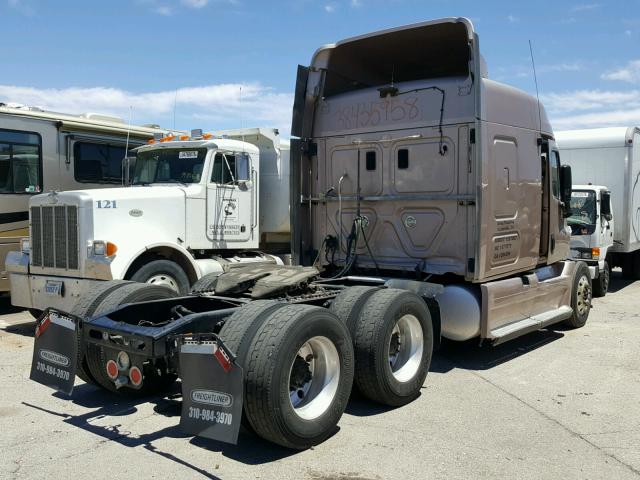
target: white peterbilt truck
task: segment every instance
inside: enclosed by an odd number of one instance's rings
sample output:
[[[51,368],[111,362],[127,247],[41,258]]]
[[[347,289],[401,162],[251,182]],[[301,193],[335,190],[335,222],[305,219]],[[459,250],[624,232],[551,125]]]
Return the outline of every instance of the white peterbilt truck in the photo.
[[[150,144],[138,147],[130,187],[56,192],[34,196],[30,202],[30,237],[22,252],[10,252],[6,264],[11,282],[11,301],[15,305],[38,311],[50,307],[71,309],[81,296],[106,280],[124,279],[166,286],[183,295],[203,276],[243,262],[263,262],[282,263],[279,258],[258,251],[259,247],[279,251],[288,248],[289,237],[288,208],[288,146],[274,129],[254,128],[221,132],[215,136],[196,131],[190,136],[165,135]]]
[[[316,50],[309,67],[299,67],[292,121],[291,208],[293,266],[247,265],[216,276],[208,291],[181,297],[164,287],[111,281],[82,298],[71,311],[48,310],[38,324],[31,378],[70,394],[75,375],[111,391],[126,393],[158,391],[180,375],[182,392],[181,427],[187,433],[235,443],[241,422],[261,437],[289,448],[307,448],[332,436],[354,388],[373,401],[398,408],[418,397],[430,367],[432,353],[442,338],[497,343],[561,322],[575,329],[586,324],[591,304],[591,275],[585,262],[568,260],[570,233],[564,218],[570,214],[571,168],[561,165],[552,130],[542,106],[530,95],[488,79],[474,26],[466,18],[445,18],[358,36]]]

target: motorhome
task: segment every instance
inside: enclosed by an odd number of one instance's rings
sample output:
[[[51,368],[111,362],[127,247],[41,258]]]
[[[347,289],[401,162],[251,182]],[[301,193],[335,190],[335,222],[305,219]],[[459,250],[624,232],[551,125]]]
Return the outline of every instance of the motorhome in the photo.
[[[46,111],[40,108],[11,103],[0,103],[0,292],[9,292],[8,274],[5,269],[5,260],[8,252],[19,250],[21,239],[28,237],[28,202],[31,197],[41,192],[121,186],[123,180],[122,161],[126,156],[127,145],[132,148],[142,145],[156,134],[167,132],[155,126],[128,125],[120,118],[108,115],[93,113],[75,115]]]

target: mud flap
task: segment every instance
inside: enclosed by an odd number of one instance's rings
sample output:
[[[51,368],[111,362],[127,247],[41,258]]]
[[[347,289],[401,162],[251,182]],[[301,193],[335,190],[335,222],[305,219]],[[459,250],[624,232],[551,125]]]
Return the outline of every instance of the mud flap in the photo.
[[[74,386],[77,363],[77,338],[76,323],[70,315],[51,309],[47,309],[38,321],[36,327],[34,348],[30,375],[29,379],[70,395]]]
[[[237,364],[233,355],[215,335],[207,335],[207,340],[195,339],[191,337],[183,337],[180,341],[180,371],[183,398],[180,425],[183,432],[194,435],[228,443],[236,444],[241,423],[243,396],[243,370]]]

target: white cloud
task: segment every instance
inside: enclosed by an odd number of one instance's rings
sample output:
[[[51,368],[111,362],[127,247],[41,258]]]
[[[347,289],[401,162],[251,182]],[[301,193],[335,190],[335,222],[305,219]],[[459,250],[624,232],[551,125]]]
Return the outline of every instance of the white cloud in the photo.
[[[600,77],[606,80],[615,80],[622,81],[630,83],[640,83],[640,60],[633,60],[628,62],[626,66],[622,68],[610,72],[606,72]]]
[[[292,93],[280,93],[269,87],[256,83],[234,83],[178,88],[177,95],[175,90],[137,93],[115,88],[101,87],[82,88],[74,87],[59,89],[43,89],[6,85],[0,85],[0,101],[20,103],[55,111],[74,113],[95,112],[118,115],[126,120],[132,107],[134,123],[157,123],[170,129],[173,125],[173,111],[175,98],[177,116],[181,122],[175,126],[180,129],[201,128],[213,129],[234,128],[241,126],[266,126],[279,128],[283,135],[289,134],[293,97]]]
[[[614,110],[605,112],[591,113],[579,115],[552,117],[551,121],[552,125],[555,130],[561,130],[615,126],[623,126],[640,125],[640,108],[630,109]]]
[[[640,90],[622,91],[590,90],[576,90],[557,93],[553,93],[541,95],[541,100],[549,114],[553,126],[556,130],[580,128],[587,128],[622,125],[640,125]]]
[[[356,8],[358,8],[362,6],[363,4],[361,0],[351,0],[350,3],[351,7]]]
[[[159,14],[165,16],[169,16],[173,14],[173,9],[171,8],[172,7],[160,5],[162,6],[157,6],[154,11]]]
[[[334,13],[336,9],[336,4],[330,3],[332,4],[328,4],[324,5],[324,8],[325,12],[330,13]]]
[[[510,13],[507,17],[508,22],[511,23],[515,23],[519,22],[519,18],[511,14]]]
[[[597,9],[601,7],[601,4],[597,4],[596,3],[592,4],[583,4],[575,5],[571,10],[571,11],[576,12],[580,12],[589,11]]]
[[[26,16],[31,16],[35,14],[35,8],[28,1],[22,0],[7,0],[7,3],[10,8],[15,10]]]
[[[188,7],[199,9],[204,7],[208,4],[209,0],[181,0],[181,3]]]
[[[579,71],[583,70],[583,65],[579,62],[563,62],[563,63],[543,65],[540,66],[538,70],[545,73],[550,72],[572,72]]]

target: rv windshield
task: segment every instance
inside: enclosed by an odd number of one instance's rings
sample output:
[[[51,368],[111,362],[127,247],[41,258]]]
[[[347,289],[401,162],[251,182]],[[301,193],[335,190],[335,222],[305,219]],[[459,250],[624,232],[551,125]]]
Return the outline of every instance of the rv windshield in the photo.
[[[571,199],[571,215],[567,220],[568,225],[594,225],[596,222],[596,201],[595,192],[591,191],[573,191]]]
[[[132,181],[132,185],[142,185],[154,183],[196,183],[200,182],[204,165],[207,149],[172,148],[168,149],[162,149],[143,151],[138,152]]]

